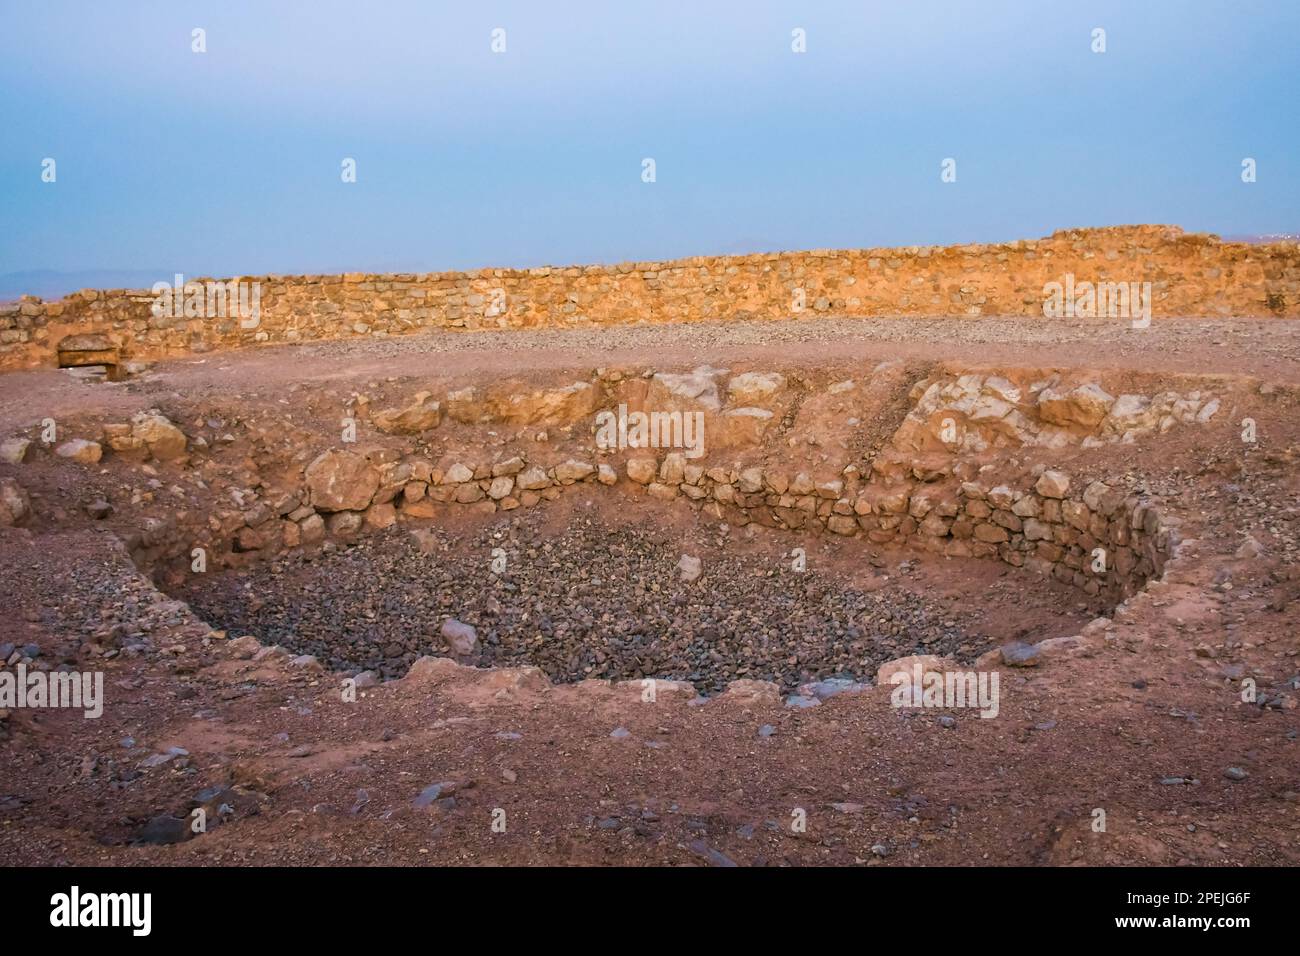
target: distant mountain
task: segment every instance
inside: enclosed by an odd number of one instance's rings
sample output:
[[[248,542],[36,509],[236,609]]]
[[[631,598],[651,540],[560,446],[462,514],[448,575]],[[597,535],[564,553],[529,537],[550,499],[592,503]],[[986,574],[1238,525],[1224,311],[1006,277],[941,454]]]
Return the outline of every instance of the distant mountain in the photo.
[[[137,270],[90,270],[67,272],[51,270],[32,270],[0,274],[0,300],[13,300],[24,294],[39,296],[43,299],[57,299],[84,288],[110,289],[108,288],[148,289],[157,281],[171,281],[173,271],[164,269]]]

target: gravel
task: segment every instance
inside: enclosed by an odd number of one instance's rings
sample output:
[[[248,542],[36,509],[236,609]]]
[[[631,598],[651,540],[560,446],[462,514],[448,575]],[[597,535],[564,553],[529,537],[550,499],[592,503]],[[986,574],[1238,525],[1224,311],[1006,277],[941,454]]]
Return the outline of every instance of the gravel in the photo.
[[[639,529],[602,527],[587,517],[576,517],[560,532],[543,537],[532,515],[522,514],[462,537],[443,531],[421,531],[421,539],[395,528],[326,554],[285,558],[258,567],[193,578],[178,595],[214,626],[314,656],[331,668],[400,676],[419,655],[451,655],[439,629],[450,618],[475,628],[478,645],[456,659],[479,667],[535,664],[553,680],[666,678],[691,681],[706,694],[737,678],[773,680],[789,691],[804,682],[833,677],[871,680],[880,662],[916,652],[969,658],[988,647],[969,614],[893,586],[869,593],[846,586],[829,573],[796,572],[778,558],[726,553],[705,558],[700,579],[683,583],[679,570],[680,544]],[[503,548],[509,558],[503,574],[490,572],[492,549]]]
[[[1080,344],[1121,355],[1148,352],[1163,355],[1198,352],[1209,348],[1259,357],[1267,355],[1294,361],[1300,360],[1300,321],[1288,319],[1157,319],[1148,329],[1136,330],[1124,320],[984,316],[974,320],[949,317],[817,317],[771,320],[733,320],[681,323],[607,326],[566,329],[530,329],[421,332],[415,335],[309,343],[293,346],[305,357],[393,357],[420,353],[474,350],[509,352],[539,349],[593,351],[678,346],[712,349],[739,346],[765,346],[781,343],[867,341],[912,343],[923,342],[980,345],[1031,345]]]

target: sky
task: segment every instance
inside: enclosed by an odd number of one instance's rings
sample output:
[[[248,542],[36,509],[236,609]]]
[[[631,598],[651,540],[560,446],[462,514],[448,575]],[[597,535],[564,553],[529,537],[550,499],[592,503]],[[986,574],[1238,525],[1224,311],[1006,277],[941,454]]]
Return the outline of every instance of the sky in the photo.
[[[415,271],[652,259],[787,249],[1003,241],[1079,226],[1156,222],[1227,235],[1295,232],[1300,226],[1300,2],[1253,0],[1003,0],[616,2],[313,2],[0,0],[0,271],[218,276],[351,271]],[[1255,159],[1257,181],[1242,183],[1242,159]],[[956,181],[942,182],[942,162],[956,160]],[[344,159],[356,160],[356,182],[341,179]],[[205,30],[206,52],[192,51],[194,29]],[[1093,52],[1095,28],[1105,29],[1105,53]],[[792,50],[795,29],[805,31],[806,53]],[[55,182],[42,181],[44,160],[55,160]],[[496,29],[504,30],[505,52],[491,49]],[[642,181],[646,158],[655,162],[655,181]]]

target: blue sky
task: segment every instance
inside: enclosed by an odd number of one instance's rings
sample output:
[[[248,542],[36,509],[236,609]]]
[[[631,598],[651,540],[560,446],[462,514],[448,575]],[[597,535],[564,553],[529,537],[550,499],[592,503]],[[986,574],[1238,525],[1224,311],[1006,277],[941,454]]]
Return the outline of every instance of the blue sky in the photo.
[[[0,10],[0,271],[158,270],[195,276],[355,270],[419,270],[626,260],[776,249],[986,241],[1038,236],[1068,226],[1161,221],[1224,234],[1295,231],[1300,225],[1300,5],[1295,2],[972,0],[885,2],[395,2],[2,2]],[[1258,182],[1240,182],[1242,157],[1258,160]],[[358,182],[340,182],[342,158],[356,158]],[[940,162],[957,159],[957,183],[940,182]],[[207,53],[190,52],[192,28],[206,29]],[[1107,53],[1090,51],[1092,28],[1107,30]],[[791,30],[806,29],[807,53],[791,53]],[[57,183],[40,182],[44,157],[57,161]],[[506,29],[506,53],[490,51],[491,30]],[[657,182],[640,181],[644,157],[657,161]]]

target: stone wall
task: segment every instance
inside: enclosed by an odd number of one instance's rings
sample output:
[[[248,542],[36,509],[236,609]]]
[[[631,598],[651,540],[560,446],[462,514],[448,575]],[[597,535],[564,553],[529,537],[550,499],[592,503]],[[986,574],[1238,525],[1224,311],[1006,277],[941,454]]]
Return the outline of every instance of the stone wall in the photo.
[[[1044,286],[1072,274],[1077,282],[1151,282],[1154,316],[1300,316],[1300,247],[1292,242],[1250,246],[1160,225],[1060,231],[1048,238],[988,245],[831,250],[599,265],[426,274],[278,276],[242,277],[260,284],[260,320],[255,328],[243,328],[238,318],[154,317],[151,291],[87,290],[47,303],[30,296],[0,309],[0,369],[54,365],[60,340],[74,334],[104,335],[124,359],[149,359],[259,344],[398,335],[429,329],[584,327],[619,324],[780,318],[821,314],[861,316],[920,315],[975,317],[986,315],[1043,316]]]
[[[883,363],[860,380],[699,367],[687,373],[636,367],[599,369],[592,378],[525,386],[506,378],[453,389],[441,381],[393,382],[375,397],[352,394],[350,439],[292,427],[278,407],[266,419],[229,426],[219,408],[192,407],[176,416],[188,433],[155,409],[141,410],[128,421],[79,420],[62,423],[58,441],[45,446],[36,425],[0,442],[0,461],[16,466],[63,459],[93,468],[148,469],[149,489],[163,489],[160,470],[183,469],[205,492],[174,512],[144,516],[127,543],[141,566],[173,572],[188,564],[192,547],[204,547],[210,567],[236,566],[407,522],[437,521],[464,507],[487,514],[537,506],[575,487],[610,486],[611,493],[700,508],[713,521],[860,538],[870,545],[909,545],[953,557],[992,558],[1047,574],[1094,594],[1119,601],[1160,571],[1174,541],[1150,500],[1099,482],[1073,482],[1064,472],[1071,451],[1129,444],[1178,430],[1213,428],[1220,408],[1235,401],[1215,379],[1216,395],[1192,387],[1203,380],[1129,375],[1111,378],[1031,368],[928,367],[920,379],[897,363]],[[700,443],[600,443],[598,422],[615,407],[701,417]],[[865,422],[872,422],[885,444],[858,440]],[[154,490],[136,487],[131,505],[153,500]],[[107,501],[86,504],[91,517],[113,510]],[[167,491],[179,501],[185,490],[174,483]]]
[[[874,479],[860,484],[855,478],[816,482],[805,473],[780,469],[711,467],[687,461],[681,453],[627,459],[622,475],[608,464],[572,459],[550,466],[531,463],[519,454],[492,463],[456,461],[446,465],[404,457],[393,448],[325,451],[306,468],[303,485],[242,511],[234,508],[207,516],[207,528],[182,527],[159,518],[125,543],[142,567],[188,560],[191,546],[208,548],[211,568],[239,566],[300,547],[311,548],[401,523],[416,527],[451,508],[466,507],[485,514],[538,506],[576,487],[615,486],[623,493],[702,508],[711,517],[740,528],[752,522],[766,527],[858,537],[875,544],[907,545],[950,556],[989,558],[1033,570],[1118,602],[1161,572],[1179,538],[1150,500],[1118,491],[1097,480],[1078,490],[1063,473],[1043,469],[1032,489],[969,482],[911,485]]]

